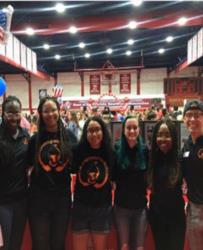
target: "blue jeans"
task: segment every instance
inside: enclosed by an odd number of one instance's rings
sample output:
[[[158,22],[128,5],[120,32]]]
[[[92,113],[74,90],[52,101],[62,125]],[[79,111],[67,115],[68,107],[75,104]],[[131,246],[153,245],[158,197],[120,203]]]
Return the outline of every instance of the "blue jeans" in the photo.
[[[68,196],[60,196],[48,194],[49,195],[34,197],[30,198],[29,203],[29,220],[31,232],[32,242],[32,250],[65,250],[65,244],[66,232],[67,232],[70,215],[70,202]]]
[[[6,204],[0,205],[0,224],[2,229],[3,239],[4,244],[3,247],[0,247],[0,250],[20,250],[23,238],[24,231],[27,217],[27,207],[26,200],[24,199],[19,200],[21,201],[17,201]]]
[[[128,209],[119,207],[115,207],[115,215],[116,225],[118,232],[120,249],[122,245],[126,244],[128,245],[130,250],[132,249],[136,249],[138,247],[144,246],[145,239],[147,226],[148,225],[147,216],[147,212],[145,208],[143,209]]]

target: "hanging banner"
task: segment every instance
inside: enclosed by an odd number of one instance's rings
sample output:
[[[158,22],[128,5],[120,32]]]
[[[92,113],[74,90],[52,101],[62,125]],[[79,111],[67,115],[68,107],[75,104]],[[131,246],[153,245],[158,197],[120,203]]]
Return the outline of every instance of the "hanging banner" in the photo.
[[[159,98],[131,98],[129,99],[125,97],[125,98],[98,99],[96,100],[89,98],[91,99],[83,100],[69,100],[67,101],[63,100],[63,107],[69,109],[80,109],[85,106],[87,106],[92,109],[93,108],[97,106],[98,110],[103,110],[107,105],[111,110],[112,111],[117,110],[124,111],[129,107],[133,105],[136,110],[142,110],[150,108],[152,105],[159,106],[161,103],[163,99]]]
[[[120,75],[120,93],[123,94],[131,93],[131,74],[129,73],[123,73],[121,74]]]
[[[98,74],[92,74],[94,75],[90,75],[90,94],[100,94],[100,75]]]

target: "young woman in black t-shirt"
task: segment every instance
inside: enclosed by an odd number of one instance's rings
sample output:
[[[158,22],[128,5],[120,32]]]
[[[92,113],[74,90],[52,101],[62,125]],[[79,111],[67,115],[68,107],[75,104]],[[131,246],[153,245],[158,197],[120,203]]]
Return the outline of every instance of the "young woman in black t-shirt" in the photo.
[[[27,198],[26,200],[27,182],[26,174],[27,166],[27,152],[29,136],[27,131],[20,127],[21,113],[21,102],[16,96],[8,96],[4,101],[2,105],[2,123],[0,127],[0,226],[2,231],[3,241],[3,247],[0,247],[1,250],[20,250],[22,242],[25,225],[27,217]]]
[[[119,242],[119,249],[124,250],[128,250],[132,249],[139,250],[144,250],[144,244],[146,231],[148,222],[147,221],[147,214],[146,207],[147,203],[146,194],[146,173],[148,162],[148,149],[142,142],[141,136],[139,134],[140,129],[138,119],[132,116],[128,116],[124,121],[122,129],[122,133],[120,141],[116,147],[118,163],[115,173],[116,190],[115,195],[115,216]]]
[[[29,221],[31,230],[32,242],[32,250],[65,250],[65,238],[70,216],[71,198],[70,184],[71,180],[70,175],[70,163],[72,156],[71,148],[72,138],[75,138],[70,132],[65,130],[62,120],[60,118],[60,107],[55,98],[47,97],[40,101],[38,108],[39,117],[38,124],[38,132],[31,138],[28,152],[29,164],[32,168],[29,191]]]
[[[82,136],[78,146],[74,149],[74,154],[72,170],[77,175],[76,180],[72,219],[73,243],[74,250],[86,250],[87,248],[89,236],[91,236],[93,248],[95,250],[106,250],[107,236],[110,229],[112,202],[112,187],[111,182],[113,169],[116,162],[115,155],[112,148],[109,133],[106,125],[102,119],[98,117],[91,117],[86,122],[84,126]]]
[[[180,250],[184,249],[185,231],[185,223],[184,202],[181,187],[182,181],[180,165],[178,159],[178,153],[177,134],[175,125],[169,120],[162,120],[155,125],[153,132],[152,145],[151,164],[149,174],[149,180],[152,192],[151,193],[149,215],[149,219],[155,243],[156,250]]]

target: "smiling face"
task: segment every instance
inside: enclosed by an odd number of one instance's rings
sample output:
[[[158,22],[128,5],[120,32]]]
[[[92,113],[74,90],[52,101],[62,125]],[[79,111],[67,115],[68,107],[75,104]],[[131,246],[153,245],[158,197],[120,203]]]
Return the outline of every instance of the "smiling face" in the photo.
[[[191,109],[187,111],[184,116],[184,122],[189,131],[190,134],[191,132],[192,137],[196,138],[202,135],[203,135],[203,112],[201,110],[195,109]]]
[[[158,148],[159,146],[160,151],[164,153],[165,154],[169,152],[172,147],[172,139],[168,126],[166,124],[162,124],[159,129],[157,134],[156,141]]]
[[[97,149],[101,147],[102,142],[103,138],[103,133],[101,125],[96,121],[92,121],[94,120],[90,121],[87,127],[87,140],[90,145],[93,149]]]
[[[41,116],[48,131],[49,130],[53,130],[57,129],[57,126],[59,118],[59,111],[55,102],[51,100],[47,100],[43,105],[42,107],[42,111]]]
[[[6,125],[9,129],[11,132],[15,133],[17,129],[20,125],[21,117],[21,105],[16,101],[10,101],[12,102],[8,102],[5,106],[5,108],[3,116],[4,121]]]
[[[139,128],[138,120],[135,118],[130,118],[128,119],[127,120],[125,124],[124,131],[124,133],[125,137],[128,143],[129,144],[136,143],[137,138],[139,134],[140,129]]]

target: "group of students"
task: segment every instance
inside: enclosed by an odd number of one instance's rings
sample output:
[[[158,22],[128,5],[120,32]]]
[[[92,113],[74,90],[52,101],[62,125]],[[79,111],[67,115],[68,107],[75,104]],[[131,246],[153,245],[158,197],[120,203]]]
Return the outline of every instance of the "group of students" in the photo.
[[[84,125],[79,143],[72,132],[67,130],[60,118],[60,107],[55,98],[47,97],[42,99],[38,107],[38,131],[30,138],[26,130],[20,127],[21,113],[21,102],[16,96],[7,96],[2,105],[2,122],[0,129],[0,223],[3,239],[1,250],[20,250],[25,226],[28,217],[31,233],[33,250],[64,250],[66,233],[70,224],[73,235],[73,250],[86,250],[90,238],[94,250],[105,250],[107,246],[107,238],[113,222],[119,237],[118,250],[144,250],[145,237],[148,224],[150,224],[154,238],[156,250],[183,250],[186,230],[186,219],[181,187],[184,177],[188,186],[189,208],[187,219],[189,240],[192,250],[201,250],[203,245],[203,120],[203,103],[197,100],[188,102],[184,109],[184,121],[190,133],[190,136],[179,156],[176,127],[171,120],[161,120],[154,126],[151,153],[143,142],[139,132],[140,130],[137,118],[130,116],[126,117],[123,123],[120,141],[113,148],[110,134],[105,122],[99,117],[95,116],[88,118]],[[76,182],[74,190],[74,200],[71,195],[71,174],[76,175]],[[150,189],[150,200],[148,208],[146,199],[147,188]],[[114,202],[112,198],[113,189],[115,194]]]

